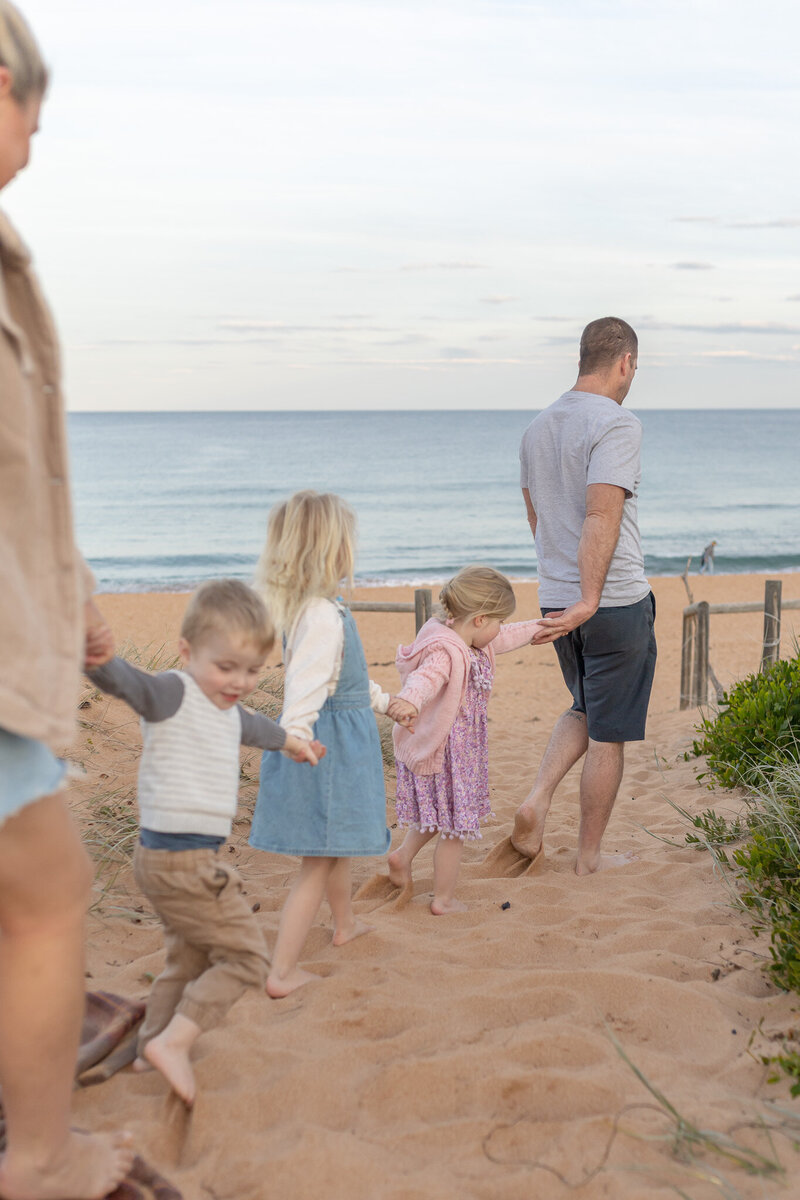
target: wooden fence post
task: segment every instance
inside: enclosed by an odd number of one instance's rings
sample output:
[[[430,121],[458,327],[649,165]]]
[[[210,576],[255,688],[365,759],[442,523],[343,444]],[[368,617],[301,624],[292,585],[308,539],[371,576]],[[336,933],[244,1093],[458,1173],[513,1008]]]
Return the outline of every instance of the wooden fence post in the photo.
[[[680,695],[680,709],[684,710],[689,708],[692,702],[692,667],[695,627],[695,614],[684,613],[683,620],[681,658]]]
[[[700,601],[697,606],[697,611],[695,635],[695,655],[693,689],[693,700],[694,706],[706,705],[708,696],[709,621],[709,604],[705,601]]]
[[[781,581],[768,580],[765,584],[763,641],[760,671],[764,672],[771,664],[778,661],[780,653],[781,601],[782,585]]]
[[[414,594],[415,598],[415,610],[416,630],[417,634],[430,617],[432,604],[431,593],[431,589],[416,589]]]

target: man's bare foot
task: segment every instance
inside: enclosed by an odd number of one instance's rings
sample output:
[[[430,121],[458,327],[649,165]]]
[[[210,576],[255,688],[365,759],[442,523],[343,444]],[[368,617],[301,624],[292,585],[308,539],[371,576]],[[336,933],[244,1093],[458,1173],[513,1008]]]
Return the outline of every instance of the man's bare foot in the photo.
[[[398,849],[389,855],[387,861],[389,878],[393,885],[403,890],[411,886],[412,880],[411,863],[407,861]]]
[[[141,1055],[137,1055],[132,1064],[132,1070],[137,1073],[142,1073],[151,1071],[154,1069],[148,1061]]]
[[[269,996],[274,999],[284,998],[301,987],[309,983],[319,981],[321,977],[296,966],[283,977],[271,972],[268,977],[266,985],[266,991]]]
[[[597,865],[591,865],[578,859],[576,863],[575,872],[579,877],[618,867],[627,865],[638,860],[638,855],[632,851],[614,854],[599,854],[592,861]]]
[[[455,899],[443,900],[434,896],[430,906],[430,910],[433,915],[446,915],[457,912],[467,911],[467,905]]]
[[[518,853],[533,860],[539,855],[542,849],[545,821],[545,817],[522,805],[518,810],[515,816],[514,828],[510,838],[511,844]]]
[[[143,1057],[162,1074],[175,1092],[188,1108],[192,1107],[196,1096],[196,1084],[190,1060],[190,1049],[200,1032],[200,1027],[193,1021],[181,1014],[175,1014],[167,1027],[159,1034],[148,1042],[143,1049]]]
[[[4,1200],[74,1200],[75,1196],[87,1200],[100,1200],[114,1190],[130,1170],[134,1156],[132,1139],[129,1133],[91,1134],[70,1131],[67,1141],[59,1153],[46,1164],[21,1164],[14,1155],[4,1155],[0,1162],[0,1194]]]
[[[354,917],[352,924],[348,926],[337,927],[334,932],[332,942],[334,946],[341,946],[357,938],[374,930],[374,926],[368,924]]]

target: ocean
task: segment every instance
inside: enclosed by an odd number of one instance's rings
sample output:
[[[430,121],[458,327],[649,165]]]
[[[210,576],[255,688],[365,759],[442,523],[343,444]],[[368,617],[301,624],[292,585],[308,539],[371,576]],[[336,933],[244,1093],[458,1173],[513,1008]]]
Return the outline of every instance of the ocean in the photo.
[[[514,578],[536,578],[536,559],[519,488],[518,446],[533,412],[499,411],[359,412],[72,413],[68,419],[78,540],[97,577],[100,591],[184,590],[211,576],[250,577],[264,540],[267,512],[275,502],[301,488],[338,491],[355,507],[359,524],[357,581],[363,584],[421,583],[444,578],[468,562],[488,563]],[[690,555],[696,570],[703,545],[716,538],[716,572],[800,571],[800,410],[637,411],[644,427],[643,470],[639,509],[646,569],[650,575],[681,574]]]

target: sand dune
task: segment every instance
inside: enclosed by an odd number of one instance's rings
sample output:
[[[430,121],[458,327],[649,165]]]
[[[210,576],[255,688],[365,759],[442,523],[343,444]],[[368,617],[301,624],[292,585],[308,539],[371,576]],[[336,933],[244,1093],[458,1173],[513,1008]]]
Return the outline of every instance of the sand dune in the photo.
[[[647,740],[629,748],[622,788],[605,844],[608,850],[634,850],[639,858],[629,866],[578,880],[573,872],[577,831],[577,772],[570,774],[555,799],[541,859],[531,866],[507,842],[511,818],[530,783],[552,723],[567,701],[552,647],[519,651],[500,658],[490,717],[494,820],[480,842],[467,845],[460,893],[469,911],[437,920],[427,910],[432,881],[430,846],[419,855],[413,899],[401,905],[380,860],[356,861],[357,909],[375,925],[373,934],[334,950],[325,910],[308,940],[304,964],[323,978],[280,1002],[251,993],[197,1046],[195,1066],[201,1095],[188,1118],[157,1075],[123,1074],[76,1097],[77,1116],[84,1127],[131,1127],[140,1149],[192,1199],[253,1200],[323,1197],[327,1200],[546,1200],[575,1194],[586,1200],[628,1200],[684,1194],[698,1200],[725,1194],[670,1155],[671,1124],[615,1046],[691,1121],[722,1133],[755,1118],[772,1099],[797,1112],[786,1085],[771,1086],[758,1056],[772,1035],[796,1023],[795,1000],[774,990],[760,968],[765,950],[736,911],[708,856],[684,845],[684,825],[669,800],[693,811],[735,804],[735,796],[712,797],[695,781],[695,761],[684,761],[698,714],[678,711],[680,612],[687,599],[680,579],[655,580],[660,656]],[[143,997],[161,964],[161,934],[124,867],[99,899],[90,924],[89,985]],[[89,773],[74,795],[89,830],[92,796],[124,812],[136,769],[137,722],[120,704],[95,697],[87,685],[86,725],[74,753]],[[270,944],[294,862],[251,850],[246,842],[254,785],[248,782],[230,847]],[[120,641],[172,645],[185,596],[102,597]],[[761,616],[711,617],[711,662],[723,684],[759,666]],[[393,687],[395,646],[414,634],[411,616],[357,615],[373,677]],[[800,1195],[800,1160],[780,1133],[774,1143],[790,1173],[788,1189],[708,1157],[744,1198]],[[760,599],[764,593],[760,576],[692,579],[696,600]],[[520,586],[518,618],[537,615],[535,585]],[[764,1134],[740,1128],[734,1136],[770,1155]],[[786,576],[783,597],[800,597],[800,576]],[[790,644],[795,613],[787,613],[783,646]],[[244,769],[252,775],[258,760],[248,754]]]

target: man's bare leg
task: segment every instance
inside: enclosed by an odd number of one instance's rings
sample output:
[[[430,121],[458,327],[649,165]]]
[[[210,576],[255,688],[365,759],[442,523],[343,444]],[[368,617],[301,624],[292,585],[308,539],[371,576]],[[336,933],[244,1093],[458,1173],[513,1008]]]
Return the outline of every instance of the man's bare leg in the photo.
[[[632,861],[635,856],[628,854],[602,855],[600,851],[601,841],[609,820],[621,781],[624,763],[624,743],[597,742],[590,739],[581,778],[580,795],[581,813],[576,874],[584,875]]]
[[[133,1154],[128,1134],[83,1135],[70,1131],[71,1096],[84,1008],[84,922],[92,871],[62,794],[42,798],[7,820],[0,829],[0,1075],[7,1126],[7,1150],[0,1162],[0,1194],[6,1200],[68,1200],[78,1196],[98,1200],[116,1187],[131,1166]]]
[[[533,788],[516,813],[511,843],[518,852],[533,860],[541,851],[546,820],[555,790],[567,773],[586,751],[589,744],[585,714],[569,709],[558,720],[550,736]]]

